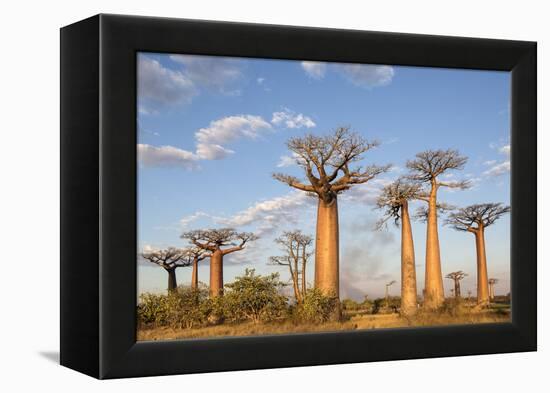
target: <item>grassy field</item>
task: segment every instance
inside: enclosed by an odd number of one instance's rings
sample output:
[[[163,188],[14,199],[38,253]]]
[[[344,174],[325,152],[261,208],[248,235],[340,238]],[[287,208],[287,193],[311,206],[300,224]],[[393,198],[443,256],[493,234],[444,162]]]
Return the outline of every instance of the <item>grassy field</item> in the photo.
[[[490,323],[501,323],[510,322],[510,308],[500,306],[484,310],[466,309],[459,312],[446,312],[430,313],[421,311],[413,318],[405,318],[396,313],[390,314],[345,314],[342,322],[329,322],[322,324],[297,324],[287,321],[255,324],[250,322],[235,324],[224,324],[194,329],[176,329],[165,327],[139,329],[137,337],[141,341],[165,340],[215,337],[261,335],[350,330],[433,326]]]

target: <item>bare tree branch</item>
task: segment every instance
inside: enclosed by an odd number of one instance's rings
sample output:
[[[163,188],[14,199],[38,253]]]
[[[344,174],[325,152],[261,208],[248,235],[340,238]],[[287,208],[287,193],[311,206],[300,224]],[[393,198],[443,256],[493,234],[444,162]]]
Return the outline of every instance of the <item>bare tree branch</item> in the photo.
[[[398,178],[396,181],[384,187],[379,197],[378,196],[376,208],[381,209],[385,209],[384,216],[377,224],[377,229],[382,229],[390,218],[393,218],[396,225],[401,217],[401,208],[407,201],[417,199],[424,196],[424,192],[420,184],[412,183],[403,178]]]
[[[310,134],[303,137],[291,138],[287,144],[288,148],[297,158],[295,162],[304,169],[308,185],[293,176],[277,173],[273,175],[274,178],[294,188],[311,193],[315,193],[326,202],[330,202],[337,194],[344,191],[357,184],[365,183],[382,173],[388,170],[391,166],[373,166],[350,168],[350,164],[361,160],[366,152],[380,144],[376,141],[370,142],[356,133],[350,131],[349,127],[339,127],[332,134],[324,136],[317,136]]]
[[[448,225],[459,231],[464,231],[475,232],[482,228],[488,227],[505,214],[510,212],[510,207],[506,206],[501,203],[487,203],[471,205],[460,209],[450,215],[446,221],[446,225]]]

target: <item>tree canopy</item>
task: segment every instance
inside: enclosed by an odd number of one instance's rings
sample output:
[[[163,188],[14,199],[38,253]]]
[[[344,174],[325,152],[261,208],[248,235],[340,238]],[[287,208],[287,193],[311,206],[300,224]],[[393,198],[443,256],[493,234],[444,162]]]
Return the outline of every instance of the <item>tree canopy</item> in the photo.
[[[445,223],[460,231],[467,231],[474,232],[481,228],[487,227],[491,225],[503,215],[510,212],[510,207],[506,206],[501,203],[487,203],[471,205],[460,209],[450,215]]]
[[[362,160],[364,153],[380,144],[375,141],[369,142],[357,133],[351,132],[349,127],[339,127],[331,135],[319,136],[308,134],[303,137],[293,137],[287,143],[287,147],[294,155],[297,164],[304,169],[307,179],[307,183],[293,176],[279,173],[272,174],[274,178],[294,188],[315,194],[328,203],[338,194],[357,184],[365,183],[380,174],[388,170],[390,166],[377,166],[377,165],[350,167],[352,163]]]
[[[223,228],[219,229],[194,230],[187,232],[181,235],[181,237],[188,240],[198,248],[212,252],[218,251],[222,251],[224,255],[227,254],[244,249],[246,243],[252,241],[259,239],[255,234],[248,232],[238,232],[232,228]],[[222,247],[230,247],[228,248],[222,249]]]

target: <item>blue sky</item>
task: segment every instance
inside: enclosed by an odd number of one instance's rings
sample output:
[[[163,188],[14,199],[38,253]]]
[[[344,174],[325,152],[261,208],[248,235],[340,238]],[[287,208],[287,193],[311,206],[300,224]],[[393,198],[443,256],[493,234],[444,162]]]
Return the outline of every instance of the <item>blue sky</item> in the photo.
[[[386,282],[400,279],[399,229],[391,226],[385,231],[374,231],[373,225],[383,214],[374,209],[374,201],[381,187],[406,172],[405,163],[421,150],[455,148],[470,158],[463,171],[449,172],[449,179],[470,179],[474,187],[466,191],[440,190],[438,199],[459,206],[489,202],[509,203],[509,125],[510,75],[506,72],[347,64],[140,53],[138,57],[138,249],[187,246],[180,236],[184,230],[227,226],[258,233],[261,238],[244,251],[229,255],[225,260],[224,277],[227,283],[250,267],[263,274],[279,271],[283,280],[290,278],[286,270],[267,265],[268,256],[280,254],[273,241],[284,229],[299,229],[313,236],[315,225],[315,200],[271,178],[273,171],[301,176],[300,168],[293,164],[285,143],[288,138],[308,133],[325,134],[345,124],[369,140],[378,140],[381,146],[366,153],[363,164],[393,164],[393,170],[366,184],[339,196],[340,220],[341,298],[381,297]],[[475,292],[475,246],[473,234],[453,231],[440,221],[441,260],[444,274],[460,269],[470,274],[463,282],[463,293]],[[504,294],[509,291],[509,217],[504,217],[486,231],[489,276],[499,279],[495,293]],[[167,278],[163,269],[138,259],[138,291],[165,291]],[[425,224],[416,221],[413,225],[419,294],[423,287],[424,268]],[[179,268],[177,274],[179,284],[190,283],[191,268]],[[199,270],[199,280],[208,283],[208,261],[203,261]],[[448,295],[452,281],[445,280],[445,290]],[[392,290],[398,294],[398,284]]]

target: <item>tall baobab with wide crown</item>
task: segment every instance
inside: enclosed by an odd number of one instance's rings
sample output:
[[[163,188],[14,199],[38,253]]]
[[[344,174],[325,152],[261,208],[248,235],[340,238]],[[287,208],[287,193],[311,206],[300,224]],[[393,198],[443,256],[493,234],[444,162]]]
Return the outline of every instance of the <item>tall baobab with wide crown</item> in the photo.
[[[437,200],[437,193],[440,187],[463,189],[469,187],[469,183],[465,181],[440,181],[441,176],[449,170],[462,170],[468,158],[460,155],[458,150],[448,150],[428,150],[417,154],[414,160],[409,160],[406,164],[411,173],[408,177],[414,181],[428,185],[429,189],[426,196],[418,198],[428,203],[427,221],[425,277],[425,293],[424,306],[429,309],[435,309],[441,306],[444,300],[443,280],[441,266],[437,216],[438,205]]]
[[[452,272],[446,275],[446,278],[453,280],[454,284],[454,297],[456,298],[460,298],[461,296],[461,292],[460,281],[467,276],[468,276],[468,274],[463,272],[464,271],[455,271],[457,272]]]
[[[207,251],[198,247],[194,246],[186,249],[187,256],[192,266],[191,288],[198,289],[198,266],[199,262],[205,259],[210,256]]]
[[[318,197],[317,221],[315,251],[315,286],[325,294],[331,296],[339,297],[339,229],[337,196],[355,185],[365,183],[389,169],[389,166],[383,166],[349,167],[352,163],[360,161],[368,150],[378,146],[378,142],[369,142],[359,135],[350,131],[349,127],[339,127],[332,134],[324,136],[317,136],[309,134],[303,137],[291,138],[287,143],[288,148],[296,158],[296,163],[304,170],[306,178],[305,183],[293,176],[282,174],[273,174],[274,178],[296,189],[309,193]]]
[[[492,278],[491,277],[488,281],[489,287],[489,296],[490,300],[493,300],[495,296],[494,287],[498,282],[498,279]]]
[[[408,316],[416,314],[417,308],[417,289],[414,246],[409,211],[409,201],[416,199],[422,194],[421,185],[417,184],[408,183],[402,179],[399,179],[394,182],[384,187],[377,201],[377,207],[385,210],[384,218],[378,222],[378,228],[382,227],[389,219],[393,218],[396,225],[401,220],[401,313]]]
[[[287,266],[289,270],[292,281],[296,301],[299,305],[306,295],[307,286],[306,277],[306,269],[307,263],[312,254],[308,249],[313,240],[312,237],[304,234],[299,230],[285,232],[274,241],[280,246],[285,255],[270,257],[270,263],[274,265]]]
[[[177,290],[176,271],[177,267],[186,267],[190,265],[190,263],[186,257],[187,253],[185,249],[170,247],[171,248],[157,250],[153,249],[145,250],[141,253],[141,256],[148,261],[157,265],[165,269],[168,274],[168,291],[173,292]]]
[[[479,305],[484,306],[489,303],[489,290],[486,255],[485,244],[485,229],[505,214],[510,211],[510,207],[499,203],[485,203],[472,205],[458,210],[450,215],[447,220],[447,224],[452,226],[455,230],[469,232],[475,235],[476,243],[477,267],[477,301]]]
[[[184,233],[181,237],[188,240],[197,247],[206,251],[210,260],[210,297],[216,297],[223,294],[223,257],[231,253],[239,251],[244,249],[246,243],[257,239],[258,237],[252,233],[244,232],[238,232],[231,228],[224,228],[220,229],[195,230]]]

